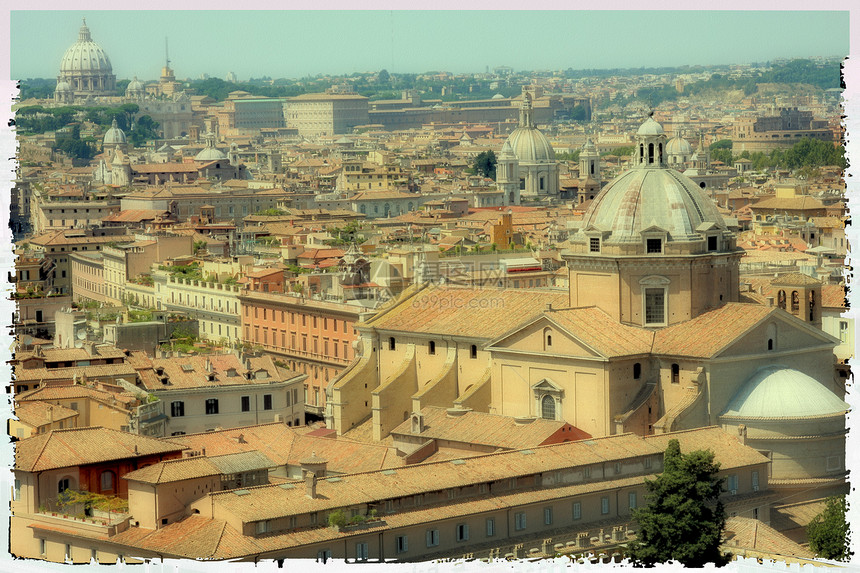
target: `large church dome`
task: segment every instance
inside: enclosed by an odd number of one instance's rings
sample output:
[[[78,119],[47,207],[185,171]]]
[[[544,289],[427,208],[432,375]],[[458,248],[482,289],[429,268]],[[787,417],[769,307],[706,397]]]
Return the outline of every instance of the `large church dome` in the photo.
[[[655,226],[668,232],[667,241],[697,241],[702,239],[697,230],[704,223],[711,223],[725,230],[725,224],[713,201],[703,194],[702,190],[690,179],[674,170],[662,169],[634,168],[623,173],[607,185],[595,198],[584,217],[582,229],[594,226],[609,233],[606,243],[633,242],[642,242],[642,231]]]
[[[106,53],[97,43],[93,41],[85,20],[80,29],[78,41],[66,50],[62,60],[60,69],[61,73],[71,73],[80,71],[97,72],[106,72],[110,73],[112,69],[110,61]]]
[[[66,50],[61,61],[60,70],[58,81],[65,81],[69,83],[77,96],[85,97],[89,95],[112,95],[115,88],[115,77],[113,73],[111,64],[106,52],[92,38],[85,19],[79,31],[78,41]]]

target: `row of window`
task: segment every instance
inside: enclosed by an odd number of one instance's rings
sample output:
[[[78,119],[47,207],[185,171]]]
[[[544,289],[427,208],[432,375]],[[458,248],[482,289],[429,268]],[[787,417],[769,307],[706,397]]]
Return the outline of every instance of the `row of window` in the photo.
[[[329,318],[324,316],[310,315],[312,328],[317,328],[320,321],[317,319],[321,318],[321,325],[324,330],[329,329]],[[289,312],[289,323],[293,325],[297,325],[297,316],[301,316],[301,326],[307,326],[308,318],[308,314],[293,312]],[[262,320],[269,320],[269,312],[271,309],[271,320],[277,320],[277,310],[262,307]],[[344,334],[348,333],[349,323],[347,320],[341,320],[340,325]],[[280,310],[280,323],[286,324],[288,311]],[[338,319],[332,318],[332,331],[337,333],[339,324]],[[260,307],[254,307],[254,319],[260,318]],[[245,306],[244,316],[250,319],[250,307]]]
[[[470,526],[466,524],[456,524],[454,534],[457,542],[464,542],[470,540]],[[425,539],[427,549],[440,545],[440,530],[436,529],[426,530]],[[514,531],[523,531],[527,529],[527,512],[515,512],[514,517]],[[396,536],[395,544],[397,553],[404,553],[408,551],[408,535]],[[495,518],[486,518],[485,523],[485,537],[492,537],[496,535],[496,523]],[[554,521],[554,507],[545,507],[543,511],[543,526],[551,526]],[[581,502],[572,502],[572,520],[578,520],[582,518],[582,511]],[[628,492],[628,502],[630,510],[638,508],[638,498],[636,492]],[[601,515],[607,515],[610,511],[610,497],[601,497]]]
[[[205,400],[205,414],[219,414],[219,400],[215,398],[211,398]],[[173,401],[171,404],[171,417],[183,417],[185,414],[184,401]],[[250,396],[240,396],[240,403],[241,412],[251,412],[251,407]],[[270,393],[263,395],[262,410],[273,410],[273,397]],[[297,390],[293,389],[292,403],[296,403],[297,394]],[[291,406],[291,397],[289,391],[287,393],[287,406]]]
[[[436,355],[436,345],[435,341],[428,341],[428,355]],[[477,345],[470,345],[470,358],[475,359],[477,358]],[[396,341],[395,337],[390,337],[388,346],[389,350],[396,350]]]

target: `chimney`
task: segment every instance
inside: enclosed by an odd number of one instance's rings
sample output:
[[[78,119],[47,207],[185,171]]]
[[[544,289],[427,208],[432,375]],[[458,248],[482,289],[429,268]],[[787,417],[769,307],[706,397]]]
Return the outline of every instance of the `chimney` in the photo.
[[[317,498],[316,489],[318,479],[325,476],[326,471],[327,461],[318,457],[314,451],[310,457],[299,461],[305,483],[306,493],[307,497],[313,499]]]
[[[50,425],[51,424],[53,424],[54,419],[53,410],[53,406],[49,405],[47,409],[48,417]]]

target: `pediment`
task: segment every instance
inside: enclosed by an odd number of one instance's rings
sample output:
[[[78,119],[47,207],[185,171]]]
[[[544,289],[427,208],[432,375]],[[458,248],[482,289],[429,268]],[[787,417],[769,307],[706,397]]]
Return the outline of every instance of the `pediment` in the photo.
[[[532,386],[532,390],[536,392],[543,392],[556,393],[561,394],[565,390],[560,386],[548,378],[544,378],[537,383]]]
[[[578,357],[602,357],[602,355],[577,338],[574,333],[569,332],[551,320],[547,314],[542,314],[530,321],[510,331],[501,337],[493,341],[486,347],[488,351],[499,350],[508,350],[531,353],[537,355],[543,354],[562,355],[573,358]],[[545,345],[545,337],[547,333],[552,337],[551,346]]]

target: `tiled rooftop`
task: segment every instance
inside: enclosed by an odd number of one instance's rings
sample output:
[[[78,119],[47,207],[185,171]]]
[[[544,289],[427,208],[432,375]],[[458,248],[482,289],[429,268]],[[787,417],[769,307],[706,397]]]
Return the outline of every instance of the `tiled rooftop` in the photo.
[[[16,445],[15,468],[35,472],[58,468],[70,467],[155,454],[163,454],[181,451],[185,446],[162,439],[151,438],[100,427],[87,427],[52,431],[19,441]]]

